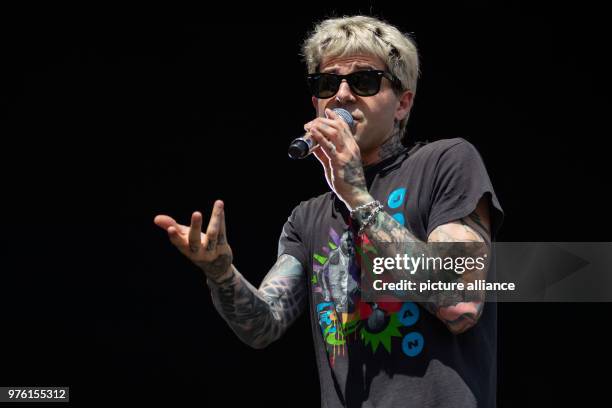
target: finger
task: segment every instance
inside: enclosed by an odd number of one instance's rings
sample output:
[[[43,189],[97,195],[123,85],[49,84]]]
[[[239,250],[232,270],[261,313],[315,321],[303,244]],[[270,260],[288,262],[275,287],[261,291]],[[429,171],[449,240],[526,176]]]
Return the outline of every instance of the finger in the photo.
[[[225,211],[226,210],[222,209],[221,216],[221,222],[219,235],[218,240],[218,245],[222,245],[227,243],[227,238],[225,220]]]
[[[309,122],[304,125],[304,130],[307,132],[309,132],[310,129],[313,125],[314,120]]]
[[[329,118],[334,119],[334,120],[339,118],[339,115],[334,111],[332,109],[326,108],[325,111],[326,117]]]
[[[202,245],[201,240],[202,218],[202,214],[196,211],[192,214],[191,221],[191,225],[188,236],[189,247],[192,252],[196,252],[200,249]]]
[[[353,137],[353,130],[352,126],[347,123],[342,117],[335,112],[329,109],[326,109],[326,114],[329,119],[324,120],[331,120],[333,124],[337,126],[339,132],[340,138],[344,144],[345,138],[349,137]]]
[[[174,226],[170,226],[167,231],[168,233],[169,239],[173,245],[174,245],[180,249],[184,247],[185,242],[184,238],[182,238],[177,230]]]
[[[330,160],[334,159],[337,153],[336,146],[326,138],[323,135],[317,128],[312,128],[311,133],[312,137],[317,141],[320,147],[326,154]]]
[[[351,131],[351,126],[345,121],[346,120],[334,111],[328,108],[325,111],[326,118],[328,118],[328,120],[331,120],[336,124],[342,129],[345,129]]]
[[[322,134],[336,146],[337,150],[342,151],[345,145],[343,138],[344,130],[341,128],[339,128],[337,123],[329,119],[319,118],[318,122],[311,129],[316,129]]]
[[[336,155],[337,151],[336,146],[317,128],[313,128],[311,131],[312,138],[316,140],[319,146],[326,154],[332,161]]]
[[[189,227],[178,223],[172,218],[168,216],[164,215],[159,215],[154,218],[154,223],[161,228],[167,231],[170,226],[174,227],[180,235],[187,235],[189,231]]]
[[[336,126],[342,127],[346,122],[335,112],[332,110],[328,108],[326,108],[324,112],[325,116],[322,119],[329,121],[330,121]]]
[[[175,226],[177,225],[176,221],[172,218],[168,216],[164,215],[157,215],[154,219],[154,223],[161,228],[167,231],[170,226]]]
[[[223,210],[223,201],[217,200],[214,205],[210,220],[207,228],[205,241],[206,241],[205,247],[206,251],[213,251],[216,247],[218,241],[218,237],[221,225],[221,218]]]

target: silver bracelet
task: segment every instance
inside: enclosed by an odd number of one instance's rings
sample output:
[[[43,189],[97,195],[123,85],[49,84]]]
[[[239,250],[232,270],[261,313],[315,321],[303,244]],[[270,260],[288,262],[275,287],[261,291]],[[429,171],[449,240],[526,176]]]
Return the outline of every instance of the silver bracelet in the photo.
[[[357,207],[354,210],[350,211],[351,218],[360,221],[366,219],[362,222],[358,232],[358,236],[369,226],[376,217],[379,212],[383,209],[383,205],[379,201],[375,200],[373,201]],[[357,214],[361,211],[365,211],[362,217],[358,217]]]
[[[357,219],[356,214],[360,211],[368,208],[372,210],[381,203],[377,200],[374,200],[367,203],[361,205],[352,210],[350,210],[350,214],[351,218],[356,219]]]

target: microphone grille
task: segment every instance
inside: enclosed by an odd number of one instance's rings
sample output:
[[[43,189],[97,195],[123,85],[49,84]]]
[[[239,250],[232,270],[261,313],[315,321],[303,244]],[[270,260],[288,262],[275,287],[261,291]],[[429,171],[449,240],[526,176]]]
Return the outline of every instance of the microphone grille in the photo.
[[[333,111],[337,114],[351,127],[354,125],[354,120],[352,116],[347,110],[340,108],[334,108]]]

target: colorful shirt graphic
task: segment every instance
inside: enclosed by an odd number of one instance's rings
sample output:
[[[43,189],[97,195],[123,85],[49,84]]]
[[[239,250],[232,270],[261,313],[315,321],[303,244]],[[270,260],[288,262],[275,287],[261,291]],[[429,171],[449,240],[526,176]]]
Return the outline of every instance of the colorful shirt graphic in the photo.
[[[287,253],[300,261],[308,275],[310,297],[309,308],[321,383],[322,407],[398,406],[451,407],[494,406],[496,377],[496,307],[488,303],[478,324],[463,335],[455,336],[435,317],[414,302],[362,302],[360,286],[360,268],[362,257],[376,256],[376,249],[365,235],[357,235],[345,205],[330,192],[302,203],[295,208],[284,227],[279,243],[279,254]],[[439,225],[467,216],[484,194],[488,194],[492,210],[492,229],[494,234],[502,223],[503,214],[481,158],[472,145],[462,139],[450,139],[426,144],[419,144],[415,148],[365,169],[369,193],[384,205],[385,211],[422,241],[426,241],[430,232]]]

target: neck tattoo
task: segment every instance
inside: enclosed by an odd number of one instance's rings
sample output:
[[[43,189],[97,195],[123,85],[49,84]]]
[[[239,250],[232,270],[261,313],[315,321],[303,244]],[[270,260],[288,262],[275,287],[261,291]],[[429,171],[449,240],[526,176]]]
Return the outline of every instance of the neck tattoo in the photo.
[[[401,143],[399,126],[395,126],[393,132],[389,138],[380,146],[378,153],[378,161],[382,161],[389,157],[393,156],[405,149],[402,143]]]

